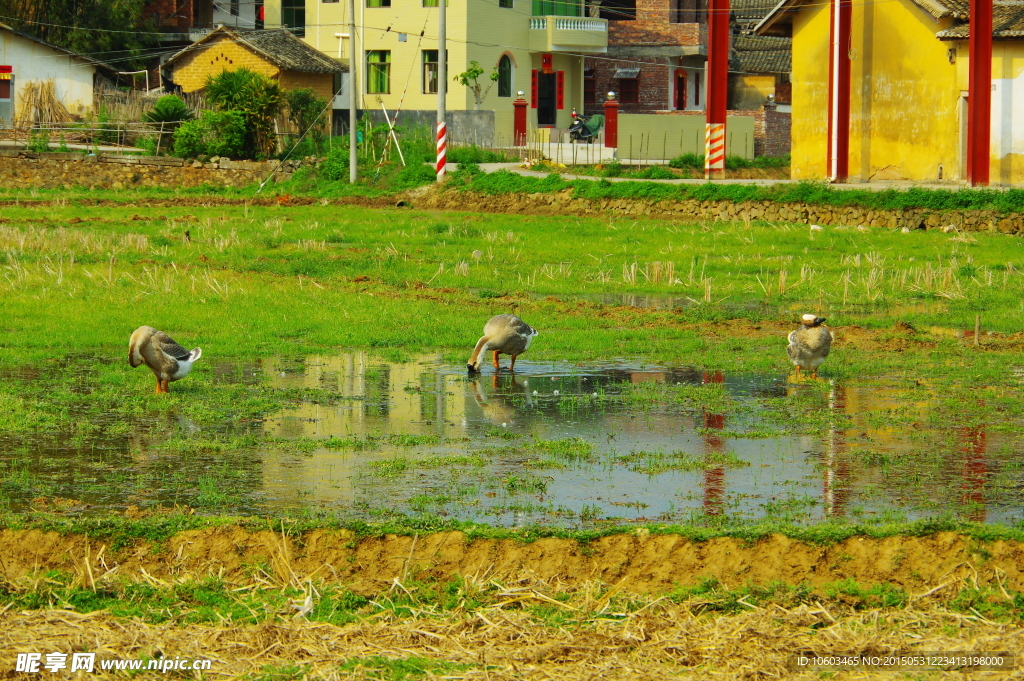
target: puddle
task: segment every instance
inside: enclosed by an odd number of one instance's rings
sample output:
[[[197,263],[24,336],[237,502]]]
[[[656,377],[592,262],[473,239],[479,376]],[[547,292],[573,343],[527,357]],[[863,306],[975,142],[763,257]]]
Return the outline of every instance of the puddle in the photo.
[[[279,357],[245,365],[215,365],[214,382],[259,385],[298,396],[294,405],[246,428],[284,444],[225,450],[188,444],[204,433],[185,417],[169,415],[156,437],[144,426],[132,427],[120,441],[101,448],[71,441],[52,451],[34,451],[31,471],[24,462],[26,450],[0,441],[2,491],[11,510],[25,510],[38,497],[71,497],[83,512],[122,510],[129,505],[186,504],[205,512],[272,514],[324,513],[378,520],[396,514],[428,513],[501,525],[547,524],[586,525],[607,520],[681,522],[696,516],[771,517],[811,523],[831,516],[916,518],[951,513],[976,520],[1007,523],[1021,520],[1024,474],[1015,454],[1023,448],[1019,427],[951,424],[940,415],[949,406],[926,388],[871,381],[793,383],[783,374],[734,374],[622,362],[591,364],[517,362],[517,372],[467,377],[463,364],[445,364],[438,353],[395,363],[362,351],[331,356]],[[157,446],[169,428],[183,444],[172,455]]]

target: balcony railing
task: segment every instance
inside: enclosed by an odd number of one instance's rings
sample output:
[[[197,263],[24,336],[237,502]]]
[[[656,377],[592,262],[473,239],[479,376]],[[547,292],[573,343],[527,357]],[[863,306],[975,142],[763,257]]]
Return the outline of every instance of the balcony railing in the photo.
[[[553,17],[531,17],[530,22],[530,28],[534,30],[547,30],[549,22],[553,22],[555,30],[569,30],[588,31],[607,32],[607,21],[602,19],[574,18],[551,16]]]
[[[607,20],[602,19],[555,16],[530,17],[530,49],[536,51],[569,51],[574,50],[590,52],[607,52],[608,28]]]

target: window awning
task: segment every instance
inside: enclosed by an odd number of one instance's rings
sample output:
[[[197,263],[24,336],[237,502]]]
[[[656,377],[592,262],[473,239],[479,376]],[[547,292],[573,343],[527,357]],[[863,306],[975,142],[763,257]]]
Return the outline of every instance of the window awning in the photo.
[[[633,79],[637,78],[640,72],[640,68],[622,68],[615,71],[613,78],[618,79]]]

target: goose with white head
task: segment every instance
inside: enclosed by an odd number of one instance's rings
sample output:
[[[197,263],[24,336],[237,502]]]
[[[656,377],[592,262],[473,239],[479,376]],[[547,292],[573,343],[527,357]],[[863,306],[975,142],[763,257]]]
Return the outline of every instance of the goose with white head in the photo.
[[[826,320],[813,314],[804,314],[801,319],[801,327],[789,334],[787,352],[790,359],[796,368],[797,377],[801,377],[801,371],[810,371],[812,378],[817,378],[818,367],[824,362],[829,353],[832,340],[832,333],[823,325]]]

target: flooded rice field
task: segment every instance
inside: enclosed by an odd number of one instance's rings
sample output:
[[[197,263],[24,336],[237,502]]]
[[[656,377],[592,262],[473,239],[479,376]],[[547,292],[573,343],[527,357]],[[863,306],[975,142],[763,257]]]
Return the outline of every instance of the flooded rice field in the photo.
[[[225,446],[204,438],[203,428],[172,409],[159,429],[133,424],[97,440],[79,436],[46,450],[0,444],[3,501],[10,510],[56,507],[71,513],[119,512],[134,506],[188,505],[200,512],[301,515],[311,513],[381,520],[400,515],[430,514],[500,525],[550,524],[584,526],[607,522],[679,522],[718,517],[813,522],[833,517],[892,520],[951,515],[974,520],[1011,523],[1021,520],[1024,478],[1017,452],[1023,450],[1019,424],[975,418],[949,419],[949,396],[937,396],[918,381],[826,380],[796,382],[784,374],[734,374],[621,362],[583,365],[518,361],[515,374],[487,367],[481,376],[467,377],[464,363],[445,363],[440,354],[393,362],[361,351],[330,356],[273,357],[253,364],[213,364],[214,384],[248,384],[297,396],[288,407],[233,434],[244,446]],[[170,451],[162,445],[169,437],[186,444]]]

